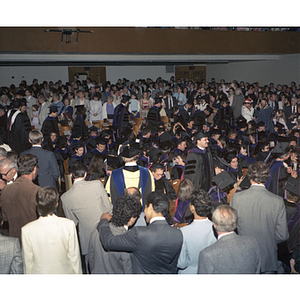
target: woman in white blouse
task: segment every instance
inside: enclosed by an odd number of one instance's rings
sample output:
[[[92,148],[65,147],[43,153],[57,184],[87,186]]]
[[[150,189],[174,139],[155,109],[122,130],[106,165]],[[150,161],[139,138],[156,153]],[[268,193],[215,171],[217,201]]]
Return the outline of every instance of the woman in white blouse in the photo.
[[[95,122],[101,120],[102,120],[102,106],[101,97],[101,93],[97,92],[95,94],[94,92],[93,100],[90,101],[90,122]]]

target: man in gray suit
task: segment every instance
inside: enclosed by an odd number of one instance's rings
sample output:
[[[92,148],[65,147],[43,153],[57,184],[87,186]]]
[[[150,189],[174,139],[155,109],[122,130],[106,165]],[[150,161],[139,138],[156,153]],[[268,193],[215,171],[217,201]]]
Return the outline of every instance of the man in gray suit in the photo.
[[[23,274],[23,264],[22,255],[20,247],[20,243],[18,238],[4,236],[0,233],[0,274]],[[0,206],[0,227],[2,226],[3,222],[3,216],[2,209]]]
[[[249,274],[260,273],[260,255],[258,246],[255,238],[251,237],[237,235],[234,231],[237,226],[237,213],[233,208],[228,205],[219,205],[213,213],[212,217],[213,225],[218,235],[218,241],[201,251],[199,255],[198,266],[198,274]]]
[[[102,245],[99,238],[99,233],[97,229],[96,225],[91,235],[89,243],[88,256],[89,267],[92,274],[132,274],[132,265],[130,255],[128,252],[106,250]],[[109,225],[113,235],[118,235],[126,233],[129,227],[133,225],[139,216],[142,208],[140,200],[134,197],[127,196],[123,196],[117,200],[113,208],[113,212],[111,221]]]
[[[29,141],[32,146],[32,148],[21,153],[20,156],[27,154],[32,154],[38,157],[38,165],[37,180],[37,184],[41,187],[50,186],[56,189],[56,182],[60,174],[57,161],[55,156],[53,152],[46,150],[42,148],[43,136],[42,132],[38,130],[32,130],[29,134]]]
[[[88,259],[87,259],[89,240],[94,227],[103,213],[112,211],[112,205],[102,183],[98,180],[88,181],[85,180],[87,173],[87,166],[80,162],[75,162],[70,169],[70,174],[74,182],[71,188],[61,196],[62,205],[65,216],[69,219],[73,220],[78,227],[82,258],[82,262],[86,261],[83,265],[83,272],[87,274]]]
[[[250,188],[242,192],[238,192],[233,195],[230,205],[237,211],[238,217],[238,227],[237,225],[238,234],[242,236],[254,236],[259,246],[261,257],[261,273],[277,273],[279,265],[277,258],[277,244],[286,241],[289,236],[286,217],[286,211],[283,199],[267,190],[264,185],[270,175],[270,170],[266,163],[258,161],[250,165],[249,165],[247,174],[250,180],[251,186]]]
[[[241,109],[245,100],[245,98],[242,94],[241,88],[237,87],[235,91],[235,96],[234,94],[232,104],[231,106],[233,110],[234,118],[237,119],[241,114]]]
[[[38,128],[39,130],[42,126],[44,121],[47,117],[49,113],[49,106],[45,98],[42,94],[38,96],[38,101],[40,105],[38,112],[39,127]],[[37,127],[36,128],[37,130]]]

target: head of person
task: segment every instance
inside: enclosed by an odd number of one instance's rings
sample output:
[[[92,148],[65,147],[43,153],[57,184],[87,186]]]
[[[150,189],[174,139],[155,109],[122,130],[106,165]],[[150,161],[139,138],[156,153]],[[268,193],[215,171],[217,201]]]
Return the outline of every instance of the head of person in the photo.
[[[138,160],[140,153],[140,149],[139,144],[133,144],[135,145],[130,145],[124,148],[120,154],[121,157],[125,164],[130,162],[134,162]]]
[[[270,169],[266,163],[262,161],[258,161],[249,165],[248,168],[247,174],[250,181],[251,182],[259,184],[264,184],[268,179],[271,173],[270,174]]]
[[[226,204],[222,205],[219,205],[214,211],[212,215],[212,219],[214,226],[218,233],[218,235],[223,233],[230,232],[234,231],[236,228],[238,219],[236,210],[230,206]]]
[[[52,215],[55,211],[58,204],[59,195],[58,191],[54,188],[49,186],[45,186],[47,187],[40,188],[37,193],[36,196],[37,210],[39,215],[43,217],[47,216],[48,215]]]
[[[207,192],[202,189],[196,189],[192,191],[190,198],[190,211],[200,217],[208,217],[211,215],[213,204],[214,203],[212,198],[208,192]]]
[[[204,132],[200,132],[196,134],[194,138],[194,141],[197,146],[201,148],[207,148],[209,143],[209,141],[207,136]]]
[[[24,154],[19,158],[17,163],[18,167],[18,172],[20,176],[32,175],[32,178],[35,179],[37,174],[38,162],[38,157],[34,155],[30,154]]]
[[[194,186],[192,182],[188,179],[183,179],[180,183],[178,189],[178,199],[182,201],[189,200],[191,196],[193,189],[194,191]]]
[[[126,189],[125,189],[122,195],[122,196],[126,196],[133,197],[137,199],[141,202],[142,196],[142,195],[139,189],[135,187],[130,187]]]
[[[160,180],[164,175],[164,167],[160,164],[153,164],[150,168],[150,170],[152,173],[155,180]]]
[[[177,148],[182,151],[183,151],[185,150],[187,146],[186,141],[180,138],[177,142]]]
[[[32,130],[29,134],[29,142],[33,145],[42,145],[43,139],[43,135],[41,131],[39,130]]]
[[[79,161],[78,161],[71,165],[70,170],[70,174],[73,180],[80,178],[85,178],[87,174],[87,166],[83,163]]]
[[[58,115],[58,108],[55,106],[50,106],[49,111],[49,116],[52,117],[56,118]]]
[[[136,197],[130,196],[122,196],[121,198],[117,199],[117,200],[113,208],[113,215],[111,221],[111,223],[118,227],[126,226],[130,226],[133,225],[139,216],[141,212],[142,208],[141,203]]]
[[[99,138],[98,140],[97,138],[97,142],[96,146],[99,151],[102,152],[106,149],[107,140],[105,139],[103,139]]]
[[[235,153],[236,152],[231,152],[226,156],[226,160],[228,164],[229,164],[231,168],[236,169],[238,168],[238,159]]]
[[[7,150],[3,149],[5,148],[0,147],[0,160],[1,160],[7,157]]]
[[[0,162],[0,173],[1,179],[6,180],[4,181],[9,182],[13,180],[13,179],[16,175],[18,170],[17,165],[17,164],[14,160],[7,158],[3,158]]]
[[[99,173],[101,178],[105,176],[105,167],[102,154],[94,154],[88,166],[87,173],[87,174],[91,175],[97,173]]]
[[[161,192],[154,191],[156,192],[151,192],[147,197],[147,199],[144,211],[146,218],[146,222],[149,223],[152,218],[160,216],[165,217],[167,222],[171,222],[171,218],[169,212],[169,201],[166,195]]]

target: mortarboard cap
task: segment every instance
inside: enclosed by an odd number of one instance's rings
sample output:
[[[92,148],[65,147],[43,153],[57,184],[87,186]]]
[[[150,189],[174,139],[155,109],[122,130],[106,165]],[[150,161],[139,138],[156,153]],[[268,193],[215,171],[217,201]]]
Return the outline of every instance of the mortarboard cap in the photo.
[[[106,145],[107,143],[107,139],[100,137],[98,137],[96,141],[96,143],[102,145]]]
[[[215,161],[218,167],[226,170],[226,169],[230,166],[225,159],[218,157],[217,156]]]
[[[133,143],[127,146],[125,146],[120,154],[120,156],[127,158],[131,158],[140,153],[140,145],[137,143]]]
[[[196,141],[206,137],[208,137],[207,134],[202,131],[198,132],[194,137],[194,141],[196,142]]]
[[[58,108],[55,106],[50,106],[49,111],[49,113],[58,112]]]
[[[250,179],[249,178],[247,174],[240,184],[240,187],[246,189],[248,189],[251,185]]]
[[[158,137],[160,141],[164,142],[169,141],[173,140],[172,139],[172,137],[168,131],[166,131],[163,133]]]
[[[232,185],[237,182],[236,180],[231,177],[227,171],[222,171],[221,173],[213,177],[212,176],[212,181],[214,181],[217,185],[219,189],[223,190],[223,189]]]
[[[289,150],[288,145],[289,147],[289,143],[287,142],[278,142],[277,144],[272,151],[273,154],[277,154],[281,155],[287,153]]]
[[[96,127],[96,126],[92,126],[87,130],[90,132],[98,132],[99,128]]]
[[[300,189],[299,182],[299,178],[294,178],[290,176],[289,177],[285,185],[285,189],[289,191],[289,193],[293,196],[300,196]]]

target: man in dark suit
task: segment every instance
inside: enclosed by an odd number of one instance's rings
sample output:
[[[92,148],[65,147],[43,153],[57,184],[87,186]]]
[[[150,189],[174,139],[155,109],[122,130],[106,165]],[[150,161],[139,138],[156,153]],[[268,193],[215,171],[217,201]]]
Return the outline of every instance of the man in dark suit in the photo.
[[[178,103],[178,102],[176,98],[172,96],[172,91],[170,90],[166,90],[165,92],[165,96],[163,97],[165,105],[165,110],[168,117],[170,118],[172,117],[174,112],[174,108]]]
[[[293,122],[297,115],[297,101],[296,97],[292,97],[291,100],[291,105],[288,105],[283,107],[283,112],[284,110],[286,120],[286,124],[289,130],[291,130],[294,125],[295,127],[295,123],[290,123]]]
[[[232,198],[230,204],[237,211],[238,217],[238,227],[237,225],[238,234],[242,236],[252,236],[256,238],[259,247],[261,258],[261,273],[277,273],[279,270],[277,256],[277,244],[286,241],[289,236],[286,217],[286,211],[282,197],[280,197],[270,192],[265,188],[264,184],[270,176],[270,170],[267,164],[261,161],[258,161],[250,165],[249,165],[247,174],[251,184],[250,188],[241,192],[235,193]]]
[[[237,235],[234,231],[237,225],[237,212],[231,207],[227,205],[221,205],[217,207],[212,216],[213,225],[218,235],[218,241],[201,251],[199,255],[198,266],[198,274],[249,274],[260,273],[260,255],[258,246],[255,238]]]
[[[114,236],[109,227],[109,221],[112,217],[108,214],[103,214],[98,225],[98,229],[101,242],[105,249],[117,251],[125,251],[132,252],[132,263],[133,273],[138,274],[173,274],[177,273],[177,263],[183,241],[182,232],[170,226],[167,221],[171,221],[169,213],[169,202],[166,196],[159,192],[153,192],[148,197],[146,206],[144,210],[148,226],[135,227],[124,235]]]
[[[32,146],[32,148],[21,153],[21,156],[25,154],[32,154],[38,157],[38,161],[39,165],[38,170],[37,182],[40,187],[50,186],[56,189],[56,182],[60,174],[57,161],[53,152],[46,150],[42,148],[43,136],[42,132],[38,130],[32,130],[29,134],[29,141]]]

